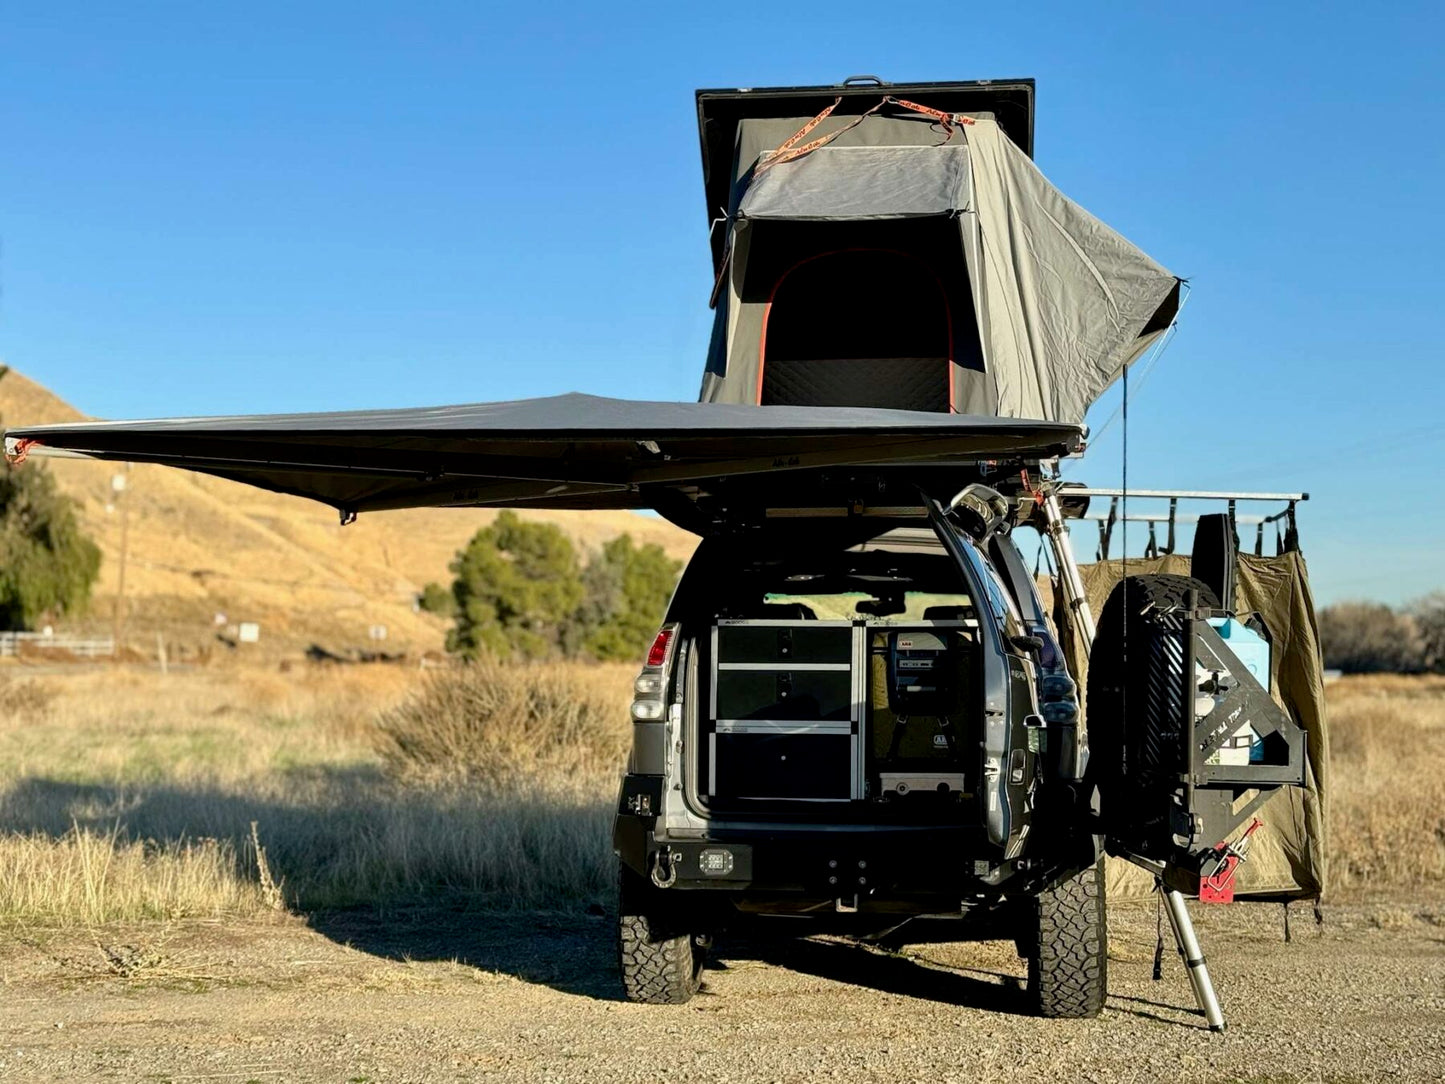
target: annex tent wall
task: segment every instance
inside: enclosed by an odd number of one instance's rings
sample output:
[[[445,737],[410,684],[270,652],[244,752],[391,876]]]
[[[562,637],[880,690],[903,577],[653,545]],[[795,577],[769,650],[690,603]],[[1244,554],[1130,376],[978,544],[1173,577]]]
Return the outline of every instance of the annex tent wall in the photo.
[[[781,282],[807,261],[846,251],[902,254],[927,266],[939,285],[938,294],[901,286],[892,275],[863,271],[839,283],[838,296],[818,298],[808,315],[821,334],[891,322],[905,338],[911,323],[937,319],[938,295],[946,307],[950,343],[937,371],[947,386],[947,405],[954,412],[1081,422],[1092,401],[1169,326],[1178,304],[1178,280],[1125,239],[1062,195],[989,117],[977,117],[941,144],[939,127],[924,117],[877,115],[851,127],[826,146],[788,162],[767,167],[766,158],[808,118],[744,120],[739,127],[729,245],[717,296],[718,311],[700,398],[708,402],[759,403],[768,378],[767,331]],[[851,375],[873,361],[872,405],[910,405],[885,399],[898,391],[899,357],[820,359],[860,364],[816,365],[813,371],[848,387],[819,387],[817,405],[858,405],[870,389]]]
[[[1307,733],[1305,788],[1281,788],[1257,813],[1265,825],[1255,836],[1249,859],[1238,868],[1237,895],[1270,898],[1320,897],[1327,883],[1327,808],[1329,777],[1328,724],[1324,705],[1323,674],[1317,626],[1305,559],[1297,550],[1273,556],[1238,554],[1236,607],[1240,613],[1258,612],[1272,636],[1271,683],[1275,698]],[[1123,573],[1123,561],[1112,560],[1080,566],[1090,604],[1096,617]],[[1152,876],[1132,864],[1110,858],[1108,870],[1109,892],[1118,897],[1143,897],[1153,890]],[[1190,574],[1190,557],[1174,554],[1127,561],[1129,575],[1162,573]],[[1085,687],[1086,666],[1080,645],[1065,632],[1064,644],[1072,669]],[[1055,597],[1055,621],[1060,627],[1059,599]]]

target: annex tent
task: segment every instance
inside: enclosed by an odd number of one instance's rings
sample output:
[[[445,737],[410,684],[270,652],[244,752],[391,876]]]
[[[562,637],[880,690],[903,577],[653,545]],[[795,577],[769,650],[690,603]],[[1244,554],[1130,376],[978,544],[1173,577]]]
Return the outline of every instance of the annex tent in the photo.
[[[1060,193],[991,115],[940,114],[921,103],[886,98],[863,116],[829,115],[809,129],[810,117],[744,117],[736,122],[726,240],[715,293],[716,316],[700,398],[713,403],[876,406],[1081,423],[1089,404],[1168,329],[1178,308],[1180,281],[1130,242]]]
[[[1237,869],[1236,890],[1238,896],[1269,899],[1320,898],[1327,885],[1329,752],[1328,722],[1324,707],[1323,673],[1318,632],[1306,563],[1299,549],[1285,548],[1275,556],[1238,553],[1236,571],[1236,603],[1239,613],[1259,615],[1271,639],[1271,689],[1275,699],[1306,732],[1306,775],[1304,788],[1282,787],[1257,812],[1264,825],[1255,836],[1248,860]],[[1125,562],[1116,559],[1084,565],[1080,569],[1093,613],[1099,614],[1112,590],[1125,573]],[[1153,876],[1126,861],[1109,859],[1108,884],[1111,896],[1143,898],[1153,890]],[[1127,563],[1127,575],[1163,573],[1190,575],[1190,557],[1180,553],[1131,559]],[[1062,613],[1061,597],[1054,595],[1055,624],[1061,630],[1072,672],[1086,685],[1087,659]]]

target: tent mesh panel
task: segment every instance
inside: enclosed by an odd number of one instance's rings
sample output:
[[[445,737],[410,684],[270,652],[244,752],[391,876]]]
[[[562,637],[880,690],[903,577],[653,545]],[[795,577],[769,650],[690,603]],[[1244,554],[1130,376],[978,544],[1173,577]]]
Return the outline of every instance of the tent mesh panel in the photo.
[[[912,358],[770,359],[764,367],[761,402],[765,405],[835,406],[861,406],[939,412],[949,412],[947,360],[943,358]]]

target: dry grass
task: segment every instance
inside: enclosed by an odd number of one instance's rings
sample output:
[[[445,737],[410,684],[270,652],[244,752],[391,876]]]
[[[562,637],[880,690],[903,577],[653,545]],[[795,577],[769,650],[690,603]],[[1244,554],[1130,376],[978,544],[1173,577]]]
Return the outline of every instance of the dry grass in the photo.
[[[396,668],[356,666],[269,671],[215,668],[168,675],[114,669],[23,677],[21,667],[0,671],[0,923],[93,925],[116,920],[267,914],[277,903],[299,910],[411,900],[443,893],[488,908],[578,908],[611,894],[610,819],[628,734],[626,707],[630,666],[487,667],[440,675]],[[1396,896],[1445,888],[1445,678],[1346,678],[1328,687],[1334,743],[1331,888],[1336,894]]]
[[[0,922],[88,923],[144,917],[262,913],[279,898],[299,910],[412,898],[447,890],[489,907],[575,907],[606,895],[611,886],[610,816],[627,730],[628,667],[491,670],[457,677],[454,691],[436,676],[386,667],[338,667],[279,672],[223,670],[154,675],[121,670],[0,680]],[[480,704],[491,706],[469,755],[462,715]],[[547,734],[544,721],[554,711],[571,720],[561,737]],[[503,770],[482,771],[492,751]]]
[[[1377,894],[1422,891],[1437,893],[1445,886],[1445,678],[1388,676],[1346,677],[1328,686],[1332,740],[1331,887],[1353,894]]]
[[[521,785],[541,779],[612,777],[625,758],[630,731],[619,725],[619,708],[627,704],[633,672],[631,667],[602,667],[573,663],[511,664],[483,661],[462,670],[435,671],[401,703],[378,716],[376,742],[384,762],[398,777],[414,781],[471,783],[491,787]]]
[[[243,867],[230,841],[207,839],[154,842],[123,838],[117,828],[106,832],[76,827],[58,838],[42,832],[7,835],[0,840],[0,918],[47,925],[85,924],[257,913],[266,903],[258,883],[240,874]]]

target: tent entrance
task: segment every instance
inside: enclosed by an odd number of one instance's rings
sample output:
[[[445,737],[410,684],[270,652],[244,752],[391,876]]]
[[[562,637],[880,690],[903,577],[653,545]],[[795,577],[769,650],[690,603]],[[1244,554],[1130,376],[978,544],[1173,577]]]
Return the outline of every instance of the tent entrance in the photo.
[[[774,285],[763,315],[759,352],[758,401],[762,405],[865,406],[947,413],[952,410],[953,321],[947,294],[938,274],[919,257],[896,249],[852,248],[826,252],[801,261],[783,273]]]

